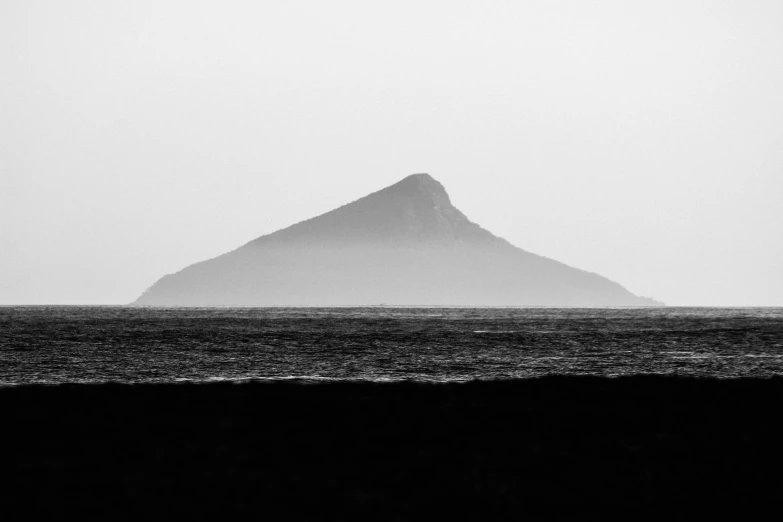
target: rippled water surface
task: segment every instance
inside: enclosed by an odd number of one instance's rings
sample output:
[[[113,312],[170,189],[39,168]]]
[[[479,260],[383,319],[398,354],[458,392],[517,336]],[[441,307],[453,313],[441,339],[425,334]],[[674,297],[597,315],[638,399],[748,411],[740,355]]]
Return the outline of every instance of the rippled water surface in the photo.
[[[0,384],[84,382],[158,382],[272,378],[442,381],[528,377],[549,374],[617,375],[647,373],[725,377],[782,375],[783,371],[783,308],[527,309],[353,308],[269,309],[164,309],[109,307],[0,307]]]

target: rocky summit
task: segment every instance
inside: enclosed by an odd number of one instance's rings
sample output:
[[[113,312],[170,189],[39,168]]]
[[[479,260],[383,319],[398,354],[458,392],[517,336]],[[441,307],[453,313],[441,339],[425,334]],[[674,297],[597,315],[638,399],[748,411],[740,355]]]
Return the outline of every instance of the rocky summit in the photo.
[[[661,304],[651,299],[637,297],[618,284],[605,278],[520,249],[472,222],[452,204],[443,186],[427,174],[413,174],[395,184],[331,211],[254,240],[235,250],[212,259],[191,265],[176,273],[164,276],[138,298],[133,304],[155,306],[317,306],[410,305],[508,306],[652,306]]]

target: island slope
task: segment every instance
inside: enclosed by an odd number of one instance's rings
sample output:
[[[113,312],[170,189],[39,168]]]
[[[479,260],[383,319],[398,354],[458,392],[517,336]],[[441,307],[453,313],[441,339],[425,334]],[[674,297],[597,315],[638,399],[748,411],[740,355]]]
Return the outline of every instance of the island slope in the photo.
[[[414,174],[393,185],[324,214],[258,238],[233,251],[212,259],[191,265],[176,273],[164,276],[135,301],[135,305],[162,306],[346,306],[379,305],[538,306],[653,306],[661,304],[651,299],[638,297],[611,280],[520,249],[472,222],[452,204],[443,186],[428,174]]]

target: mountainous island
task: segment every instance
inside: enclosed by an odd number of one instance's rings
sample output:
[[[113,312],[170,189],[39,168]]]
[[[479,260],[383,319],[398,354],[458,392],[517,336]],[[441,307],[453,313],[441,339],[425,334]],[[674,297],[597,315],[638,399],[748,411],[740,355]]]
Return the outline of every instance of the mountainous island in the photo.
[[[496,236],[471,221],[452,204],[443,186],[427,174],[413,174],[395,184],[331,211],[254,240],[235,250],[212,259],[191,265],[174,274],[164,276],[140,296],[133,304],[149,306],[282,306],[429,305],[503,306],[661,306],[660,302],[634,295],[619,284],[608,279],[523,250]]]

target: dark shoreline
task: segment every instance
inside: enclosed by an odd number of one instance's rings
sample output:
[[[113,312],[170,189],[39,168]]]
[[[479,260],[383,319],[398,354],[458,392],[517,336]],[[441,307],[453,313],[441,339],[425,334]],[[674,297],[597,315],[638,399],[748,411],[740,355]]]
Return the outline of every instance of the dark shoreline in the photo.
[[[529,509],[636,509],[653,510],[775,506],[783,494],[783,430],[780,419],[783,378],[719,380],[655,376],[609,378],[554,376],[516,381],[480,381],[456,384],[330,382],[315,384],[261,382],[189,384],[15,386],[0,389],[4,458],[3,509],[23,509],[26,514],[97,516],[129,519],[274,514],[274,518],[391,520],[465,518],[482,520],[515,518]]]

